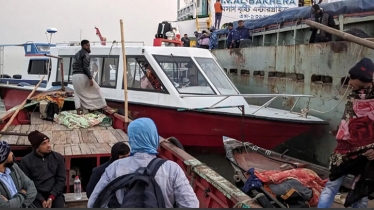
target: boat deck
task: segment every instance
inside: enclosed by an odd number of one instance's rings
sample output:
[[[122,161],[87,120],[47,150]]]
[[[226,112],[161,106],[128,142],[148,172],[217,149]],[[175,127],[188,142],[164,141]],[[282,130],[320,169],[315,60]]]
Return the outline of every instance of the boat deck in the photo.
[[[31,123],[22,125],[10,126],[6,131],[20,133],[30,133],[31,131],[38,130],[50,137],[53,150],[60,153],[64,156],[76,156],[87,155],[110,154],[112,145],[120,141],[128,142],[128,138],[124,131],[120,129],[115,129],[112,127],[95,126],[91,128],[83,129],[70,129],[63,125],[54,122],[43,120],[39,117],[39,113],[31,113]],[[27,136],[3,135],[0,139],[6,141],[13,146],[30,146]]]

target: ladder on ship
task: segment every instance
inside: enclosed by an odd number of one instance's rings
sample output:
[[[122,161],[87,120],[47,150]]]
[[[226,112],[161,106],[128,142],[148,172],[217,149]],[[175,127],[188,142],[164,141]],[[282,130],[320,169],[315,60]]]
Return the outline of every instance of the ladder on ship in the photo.
[[[197,5],[195,1],[194,5],[195,3],[195,10],[196,20],[195,18],[196,24],[196,28],[198,32],[201,32],[203,30],[209,30],[211,27],[212,20],[211,22],[212,16],[210,6],[210,1],[212,0],[207,0],[207,4],[206,7],[208,11],[208,19],[201,21],[199,20],[199,16],[197,12]]]

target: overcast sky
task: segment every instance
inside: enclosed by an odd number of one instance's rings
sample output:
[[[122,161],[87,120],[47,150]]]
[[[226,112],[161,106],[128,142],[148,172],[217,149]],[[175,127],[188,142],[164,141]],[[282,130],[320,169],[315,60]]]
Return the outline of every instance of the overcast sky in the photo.
[[[57,28],[58,32],[53,35],[52,42],[58,42],[79,41],[81,29],[82,31],[82,39],[88,39],[92,41],[99,41],[94,29],[95,26],[99,28],[103,36],[109,41],[117,40],[120,41],[120,27],[119,22],[122,18],[124,22],[125,38],[126,41],[144,41],[146,45],[151,45],[159,23],[165,20],[172,21],[176,21],[177,9],[177,0],[171,0],[88,0],[0,0],[0,44],[6,44],[23,43],[27,41],[42,42],[46,42],[45,30],[50,27]],[[24,64],[19,57],[24,55],[22,49],[9,49],[5,49],[5,60],[4,64],[6,73],[10,69],[18,71],[19,68],[25,68]]]

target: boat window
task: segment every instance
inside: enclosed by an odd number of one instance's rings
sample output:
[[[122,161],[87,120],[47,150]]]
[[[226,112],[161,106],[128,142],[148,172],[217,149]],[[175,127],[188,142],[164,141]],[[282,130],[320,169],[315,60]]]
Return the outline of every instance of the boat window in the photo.
[[[49,59],[30,59],[28,69],[28,74],[45,75],[49,74],[48,73],[48,69],[47,71]]]
[[[219,91],[222,94],[238,94],[238,93],[232,84],[231,85],[228,78],[218,64],[211,58],[201,58],[195,57],[195,59],[205,73],[209,79],[213,84]]]
[[[102,72],[103,62],[103,58],[95,57],[90,57],[90,69],[92,77],[98,84],[101,84],[101,81],[98,79],[102,79],[100,77],[100,75]]]
[[[72,61],[72,57],[65,57],[59,56],[62,57],[63,66],[64,76],[64,82],[72,83],[71,82],[71,77],[72,67],[71,69]],[[57,77],[56,81],[61,81],[61,76],[60,65],[59,63],[57,70]],[[57,59],[55,59],[53,60],[57,62]]]
[[[116,88],[118,71],[117,67],[118,67],[119,60],[119,56],[114,56],[116,57],[103,58],[103,66],[101,74],[100,83],[98,83],[101,87],[112,88]]]
[[[160,92],[167,92],[166,88],[164,86],[153,69],[149,64],[145,57],[143,56],[131,57],[133,56],[128,56],[127,59],[127,87],[130,89],[142,90]],[[124,84],[122,82],[122,90]]]
[[[215,94],[215,93],[204,76],[202,74],[193,60],[189,57],[169,56],[157,55],[153,55],[156,60],[162,69],[163,70],[179,93],[188,94]]]

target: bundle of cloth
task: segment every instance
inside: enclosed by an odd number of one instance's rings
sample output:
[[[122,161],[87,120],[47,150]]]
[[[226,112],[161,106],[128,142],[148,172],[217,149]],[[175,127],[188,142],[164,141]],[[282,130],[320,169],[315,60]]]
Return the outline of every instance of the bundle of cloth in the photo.
[[[305,201],[309,206],[315,206],[318,204],[319,196],[327,181],[327,179],[323,180],[313,171],[309,169],[305,168],[299,168],[288,170],[283,171],[277,170],[259,171],[252,168],[248,170],[249,177],[243,188],[244,193],[249,193],[253,189],[259,188],[263,187],[275,197],[285,203],[297,203]]]

